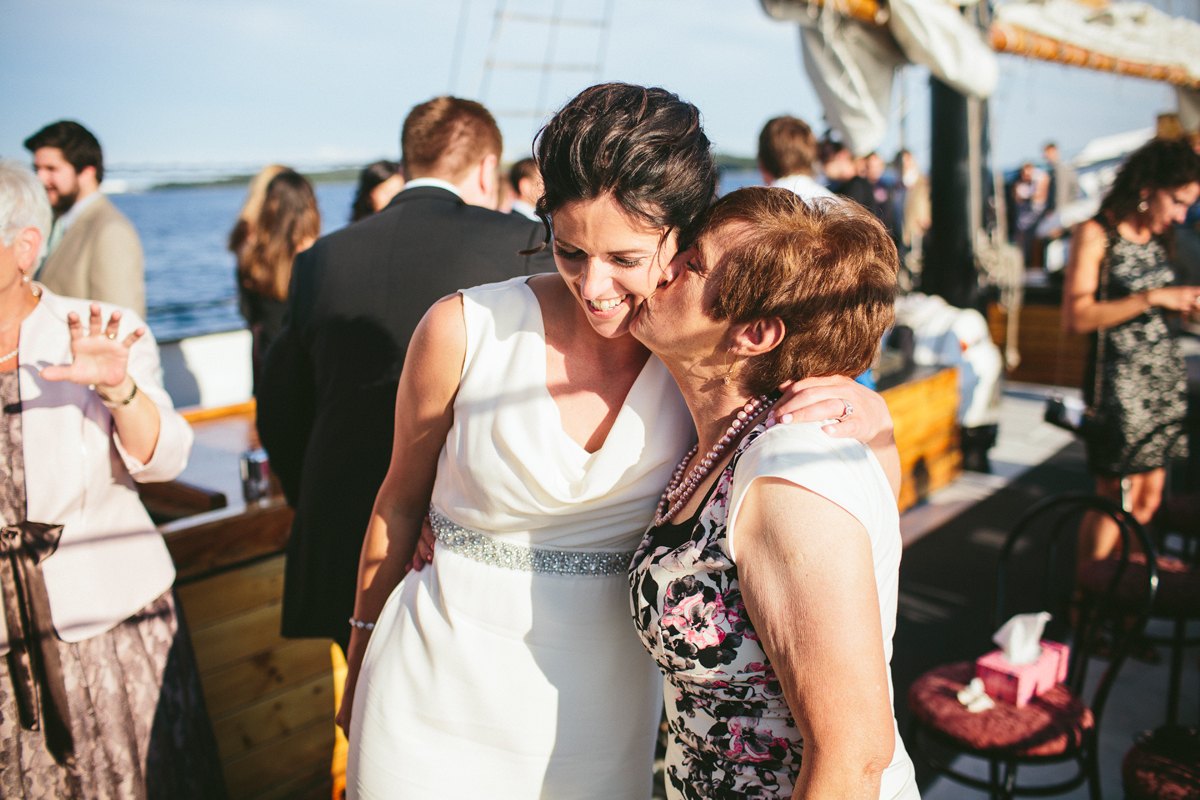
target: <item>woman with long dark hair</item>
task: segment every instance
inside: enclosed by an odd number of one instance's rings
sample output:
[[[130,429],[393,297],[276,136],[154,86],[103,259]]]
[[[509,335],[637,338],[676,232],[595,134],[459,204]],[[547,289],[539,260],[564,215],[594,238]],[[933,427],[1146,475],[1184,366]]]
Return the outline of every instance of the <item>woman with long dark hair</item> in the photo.
[[[237,271],[241,312],[254,336],[253,354],[256,374],[268,348],[281,332],[294,255],[311,246],[320,234],[320,216],[312,186],[303,176],[290,169],[284,169],[274,176],[267,185],[260,212],[239,256]]]
[[[351,223],[356,222],[382,210],[404,188],[405,180],[398,163],[385,160],[370,163],[362,170],[351,211]]]
[[[539,136],[537,151],[546,191],[537,206],[552,240],[558,271],[465,290],[431,307],[412,338],[398,389],[393,457],[364,540],[340,724],[351,731],[346,790],[354,798],[649,798],[662,679],[636,637],[629,616],[627,573],[632,553],[678,460],[696,434],[678,388],[662,363],[627,333],[644,300],[655,293],[681,244],[689,242],[715,193],[717,170],[696,108],[664,90],[609,83],[587,89],[558,113]],[[844,418],[841,434],[890,440],[890,421],[881,398],[847,379],[832,379],[779,405],[802,419]],[[431,565],[403,577],[427,513],[438,537]]]
[[[1166,462],[1173,456],[1186,456],[1187,442],[1182,429],[1187,410],[1187,378],[1183,358],[1167,324],[1168,312],[1190,313],[1200,308],[1200,287],[1171,285],[1176,281],[1169,259],[1172,226],[1183,221],[1189,207],[1200,197],[1200,157],[1183,141],[1154,140],[1132,154],[1120,170],[1097,215],[1076,229],[1064,287],[1063,324],[1070,332],[1091,334],[1091,347],[1083,384],[1084,397],[1091,410],[1092,423],[1086,432],[1087,458],[1099,494],[1122,503],[1143,524],[1148,523],[1161,502]],[[1117,527],[1107,520],[1088,518],[1080,537],[1080,566],[1109,555],[1119,539]]]

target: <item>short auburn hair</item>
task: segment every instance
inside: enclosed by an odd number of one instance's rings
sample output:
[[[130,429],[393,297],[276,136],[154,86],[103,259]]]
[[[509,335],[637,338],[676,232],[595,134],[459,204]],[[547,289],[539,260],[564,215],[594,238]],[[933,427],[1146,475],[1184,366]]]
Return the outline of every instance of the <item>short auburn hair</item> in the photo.
[[[402,158],[409,178],[434,177],[458,184],[487,154],[499,158],[503,150],[503,139],[495,119],[485,107],[477,102],[449,96],[440,96],[414,107],[405,120],[401,136]]]
[[[758,160],[763,169],[776,179],[796,174],[812,175],[818,148],[817,140],[810,127],[802,120],[788,115],[768,120],[759,136]]]
[[[752,187],[730,193],[713,205],[698,239],[702,253],[705,239],[717,238],[726,249],[719,262],[711,267],[713,305],[708,312],[712,319],[743,323],[779,317],[786,330],[779,346],[749,361],[741,379],[752,394],[771,393],[783,380],[836,375],[857,376],[870,369],[882,336],[894,320],[894,303],[897,287],[898,256],[894,241],[879,220],[860,206],[833,199],[818,199],[809,204],[787,189]]]

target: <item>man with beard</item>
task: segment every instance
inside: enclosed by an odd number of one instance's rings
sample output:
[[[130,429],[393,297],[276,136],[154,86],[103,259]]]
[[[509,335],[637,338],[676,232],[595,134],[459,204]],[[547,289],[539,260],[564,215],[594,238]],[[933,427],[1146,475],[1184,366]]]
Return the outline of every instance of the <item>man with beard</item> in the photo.
[[[24,145],[34,156],[33,166],[47,193],[54,212],[54,221],[47,245],[47,255],[36,275],[37,280],[57,294],[111,303],[131,308],[145,316],[145,297],[142,248],[136,232],[130,222],[99,190],[104,171],[101,147],[94,135],[76,121],[59,121],[49,125],[25,140]]]

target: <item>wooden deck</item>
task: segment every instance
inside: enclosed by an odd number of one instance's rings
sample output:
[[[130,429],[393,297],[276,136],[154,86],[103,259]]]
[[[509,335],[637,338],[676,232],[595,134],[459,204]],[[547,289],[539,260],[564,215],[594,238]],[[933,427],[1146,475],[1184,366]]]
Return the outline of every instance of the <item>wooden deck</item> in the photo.
[[[160,524],[178,571],[177,588],[191,633],[230,795],[233,800],[272,800],[330,797],[330,767],[334,746],[334,685],[329,640],[288,640],[279,636],[285,547],[293,514],[278,493],[249,505],[243,503],[237,457],[257,445],[253,402],[224,409],[186,413],[197,435],[189,466],[176,482],[142,486],[143,499]],[[882,392],[892,411],[904,475],[900,505],[903,510],[951,481],[962,471],[956,418],[958,398],[956,371],[927,369],[909,381]]]
[[[238,458],[243,451],[257,446],[253,403],[216,412],[187,413],[197,435],[190,465],[175,483],[146,486],[144,501],[157,517],[175,516],[188,505],[205,511],[160,525],[178,569],[177,588],[192,637],[231,800],[271,800],[330,796],[330,762],[334,741],[334,693],[329,640],[286,640],[279,636],[285,547],[293,514],[278,493],[248,506],[242,500]]]

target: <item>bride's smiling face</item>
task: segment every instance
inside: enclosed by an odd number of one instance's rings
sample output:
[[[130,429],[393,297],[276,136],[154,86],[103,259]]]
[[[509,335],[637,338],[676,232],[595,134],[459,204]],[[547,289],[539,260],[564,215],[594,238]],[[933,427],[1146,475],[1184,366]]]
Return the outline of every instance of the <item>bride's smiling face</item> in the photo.
[[[628,332],[631,321],[640,307],[666,280],[667,269],[676,253],[676,233],[652,226],[626,212],[609,194],[595,199],[574,201],[566,204],[553,215],[553,250],[558,270],[582,308],[589,322],[596,331],[607,338],[616,338]]]

